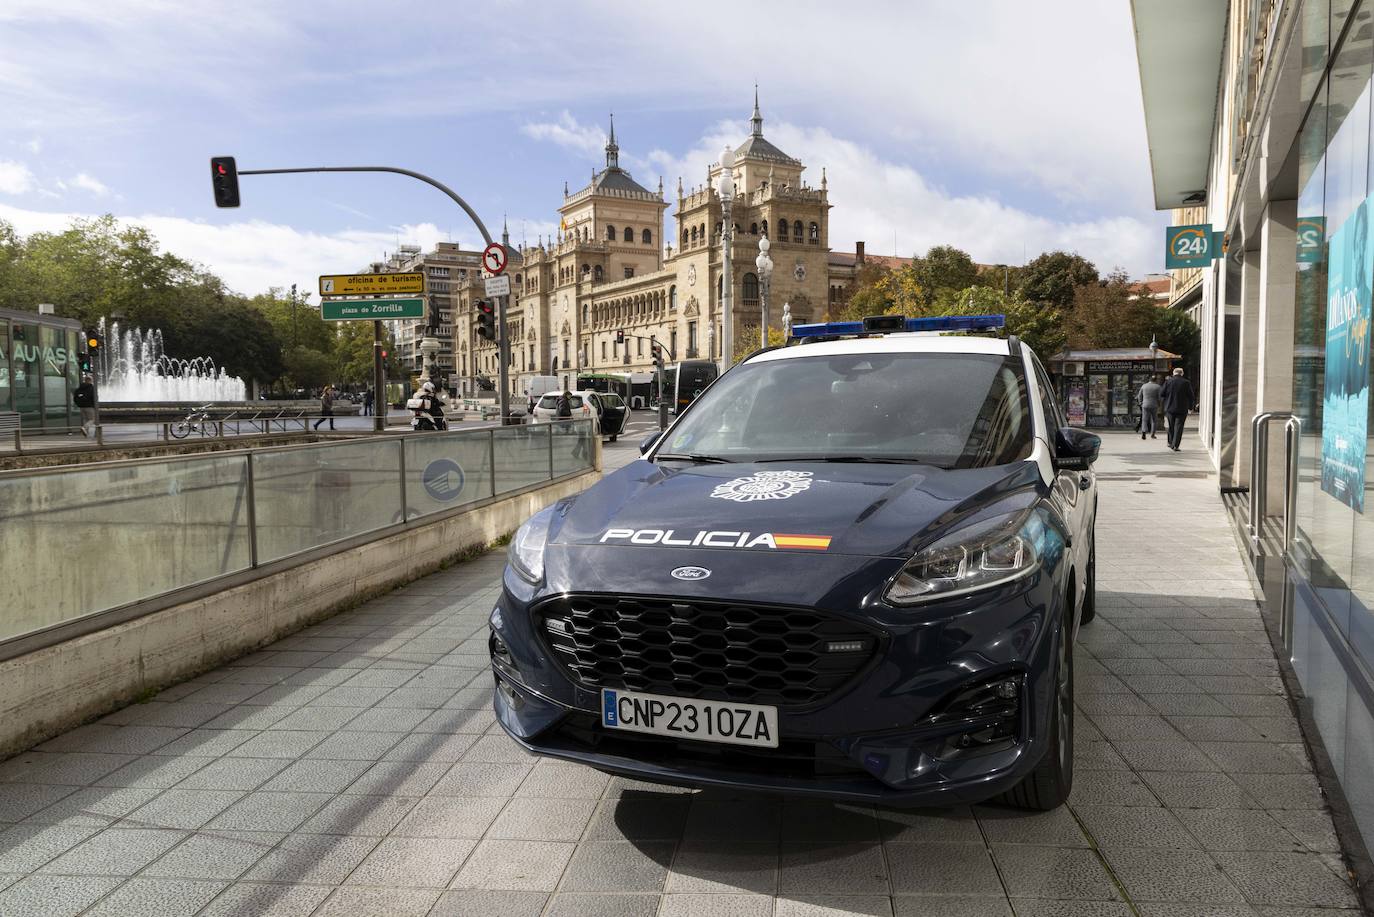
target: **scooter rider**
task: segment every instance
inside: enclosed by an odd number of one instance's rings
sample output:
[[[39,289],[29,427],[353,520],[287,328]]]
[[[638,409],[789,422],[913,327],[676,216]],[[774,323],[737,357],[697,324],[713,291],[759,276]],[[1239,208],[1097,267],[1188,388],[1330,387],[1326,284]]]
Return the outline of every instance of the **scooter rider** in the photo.
[[[410,403],[414,411],[412,426],[416,431],[441,430],[446,429],[442,401],[435,392],[435,388],[432,382],[426,381],[422,386],[419,394]]]

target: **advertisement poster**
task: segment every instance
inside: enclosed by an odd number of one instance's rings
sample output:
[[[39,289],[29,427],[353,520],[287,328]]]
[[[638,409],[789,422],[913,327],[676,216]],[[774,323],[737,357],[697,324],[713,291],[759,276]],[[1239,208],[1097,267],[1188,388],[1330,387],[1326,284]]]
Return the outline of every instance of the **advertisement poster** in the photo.
[[[1321,468],[1322,490],[1359,512],[1363,512],[1367,434],[1371,295],[1371,283],[1374,279],[1374,261],[1369,230],[1370,199],[1365,199],[1334,235],[1329,242]]]
[[[1072,426],[1083,426],[1086,422],[1087,415],[1086,406],[1086,390],[1083,378],[1076,378],[1069,381],[1067,387],[1067,411],[1068,423]]]

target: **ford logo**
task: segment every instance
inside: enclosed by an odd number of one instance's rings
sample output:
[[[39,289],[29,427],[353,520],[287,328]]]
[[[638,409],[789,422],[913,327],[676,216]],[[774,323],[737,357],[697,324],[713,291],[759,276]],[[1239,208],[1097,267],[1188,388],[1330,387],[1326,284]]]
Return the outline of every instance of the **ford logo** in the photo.
[[[680,580],[699,580],[707,578],[711,575],[711,571],[706,568],[698,566],[682,566],[672,570],[670,574],[673,577]]]

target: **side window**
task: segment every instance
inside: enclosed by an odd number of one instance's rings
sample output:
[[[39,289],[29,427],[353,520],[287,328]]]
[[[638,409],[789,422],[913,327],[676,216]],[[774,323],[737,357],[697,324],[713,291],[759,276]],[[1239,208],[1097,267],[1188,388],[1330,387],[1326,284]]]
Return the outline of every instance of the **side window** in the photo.
[[[1048,375],[1037,358],[1032,356],[1032,363],[1035,369],[1037,385],[1040,391],[1040,397],[1048,435],[1053,436],[1053,432],[1060,427],[1066,426],[1067,422],[1060,405],[1057,392]]]

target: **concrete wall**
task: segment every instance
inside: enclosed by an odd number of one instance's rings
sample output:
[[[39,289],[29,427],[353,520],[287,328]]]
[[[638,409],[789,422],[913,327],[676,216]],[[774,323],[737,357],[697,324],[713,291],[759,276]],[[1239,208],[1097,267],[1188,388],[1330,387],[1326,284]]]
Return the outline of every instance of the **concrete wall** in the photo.
[[[580,492],[599,478],[597,470],[497,501],[492,504],[268,574],[259,579],[7,661],[0,662],[0,756],[16,753],[85,721],[133,701],[141,695],[203,672],[368,598],[385,593],[511,531],[535,511],[563,497]]]

